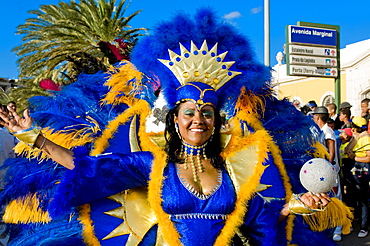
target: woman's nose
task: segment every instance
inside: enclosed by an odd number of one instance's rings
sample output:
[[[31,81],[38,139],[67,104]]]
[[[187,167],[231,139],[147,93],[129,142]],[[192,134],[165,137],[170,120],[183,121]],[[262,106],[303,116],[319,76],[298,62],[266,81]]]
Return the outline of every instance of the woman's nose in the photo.
[[[203,123],[203,119],[202,114],[198,111],[196,111],[194,115],[193,122],[199,124]]]

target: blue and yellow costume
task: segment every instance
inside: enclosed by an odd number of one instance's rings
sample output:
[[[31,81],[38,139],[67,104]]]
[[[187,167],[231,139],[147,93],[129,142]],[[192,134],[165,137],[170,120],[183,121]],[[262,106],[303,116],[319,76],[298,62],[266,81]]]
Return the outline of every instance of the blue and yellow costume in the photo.
[[[212,11],[202,8],[192,20],[185,14],[179,14],[173,20],[161,23],[151,36],[144,38],[133,50],[131,61],[119,64],[108,73],[91,76],[81,76],[76,84],[65,88],[52,99],[35,99],[32,103],[34,117],[48,138],[67,148],[75,148],[75,169],[67,172],[59,167],[53,168],[47,167],[40,172],[35,160],[32,165],[18,159],[8,162],[18,166],[18,170],[10,170],[8,177],[8,188],[3,195],[2,199],[10,202],[6,211],[9,223],[25,224],[14,229],[14,246],[21,241],[25,245],[83,245],[82,241],[89,245],[201,245],[336,245],[322,232],[312,232],[299,216],[290,216],[282,222],[278,222],[283,205],[288,202],[293,193],[305,192],[296,177],[300,168],[309,158],[323,156],[322,150],[313,139],[310,131],[311,121],[301,116],[287,100],[277,100],[272,93],[269,69],[256,62],[248,41],[229,24],[220,22]],[[145,124],[154,104],[155,90],[159,88],[164,95],[167,105],[171,108],[182,99],[190,99],[200,104],[210,103],[218,108],[230,118],[231,130],[222,135],[224,166],[219,171],[218,184],[210,196],[201,196],[192,192],[180,178],[175,164],[167,161],[167,155],[163,148],[163,132],[154,132]],[[106,88],[85,93],[83,98],[71,99],[92,80],[96,81],[94,88]],[[55,101],[60,96],[60,104],[67,104],[68,113],[65,121],[61,121],[55,108],[60,108]],[[182,60],[208,55],[214,61],[206,65],[195,58],[193,65],[182,64]],[[47,157],[21,144],[19,152],[26,151],[29,157]],[[33,172],[16,177],[21,165]],[[19,219],[9,215],[26,211]],[[85,98],[95,103],[79,105]],[[27,188],[15,191],[15,183]],[[40,177],[48,177],[44,182],[37,183]],[[67,228],[56,232],[62,225]],[[297,117],[302,124],[295,124]],[[208,85],[198,85],[206,81]],[[174,64],[179,66],[172,70]]]

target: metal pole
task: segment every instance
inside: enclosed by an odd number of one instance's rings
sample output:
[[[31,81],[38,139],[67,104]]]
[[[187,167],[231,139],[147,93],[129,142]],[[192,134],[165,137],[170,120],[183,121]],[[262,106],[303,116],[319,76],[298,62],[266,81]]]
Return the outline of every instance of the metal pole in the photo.
[[[335,103],[339,110],[339,106],[341,102],[341,68],[340,49],[340,26],[338,26],[336,30],[337,32],[337,68],[338,74],[337,72],[337,77],[335,80]]]
[[[264,63],[266,66],[270,66],[270,15],[270,9],[269,0],[264,0]]]

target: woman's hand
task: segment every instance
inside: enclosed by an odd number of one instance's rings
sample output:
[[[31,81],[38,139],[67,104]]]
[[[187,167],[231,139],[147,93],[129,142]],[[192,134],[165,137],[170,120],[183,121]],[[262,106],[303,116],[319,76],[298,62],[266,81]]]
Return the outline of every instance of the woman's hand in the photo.
[[[30,117],[30,113],[28,109],[24,111],[23,117],[20,117],[11,107],[7,107],[9,111],[10,112],[7,112],[0,107],[0,117],[1,119],[0,124],[8,128],[10,132],[14,132],[27,129],[31,127],[33,123],[33,119]]]
[[[292,212],[295,214],[310,214],[312,213],[311,209],[314,210],[321,211],[331,202],[331,198],[326,194],[325,193],[315,194],[311,192],[307,192],[300,196],[299,197],[296,195],[292,197],[289,203],[286,203],[281,211],[281,215],[279,219],[280,222]],[[299,199],[299,203],[294,203],[294,202],[291,204],[292,201],[296,201],[296,199]],[[309,210],[306,209],[308,208]]]
[[[311,192],[307,192],[300,197],[301,202],[302,202],[308,207],[312,209],[322,209],[326,207],[331,201],[331,199],[327,194],[323,193],[315,194]]]

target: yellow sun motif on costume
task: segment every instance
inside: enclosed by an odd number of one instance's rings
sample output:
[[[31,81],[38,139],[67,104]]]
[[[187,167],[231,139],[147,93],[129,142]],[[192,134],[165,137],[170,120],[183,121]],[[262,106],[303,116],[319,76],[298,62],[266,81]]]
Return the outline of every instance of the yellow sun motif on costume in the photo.
[[[132,246],[137,245],[141,242],[145,235],[157,222],[156,216],[150,207],[147,201],[147,189],[144,187],[139,187],[141,188],[130,189],[112,196],[108,198],[122,205],[115,209],[105,212],[105,214],[124,220],[122,224],[121,224],[105,237],[102,239],[105,240],[119,236],[130,234],[126,246]]]

